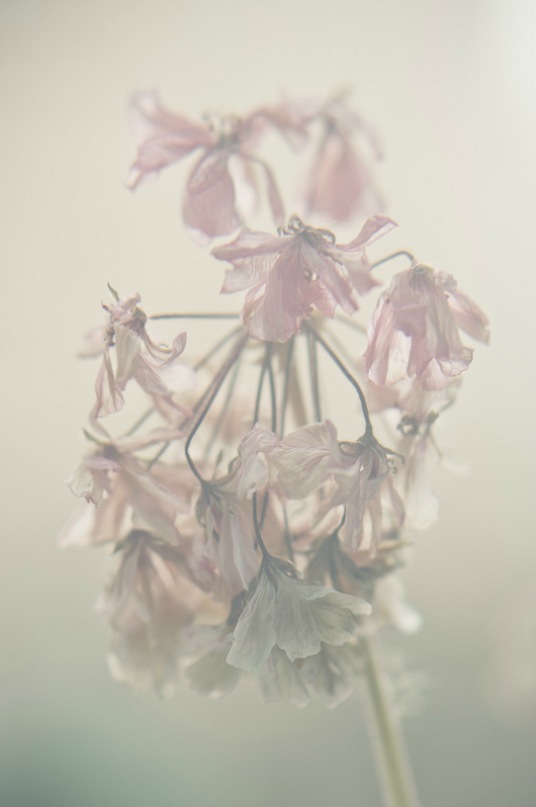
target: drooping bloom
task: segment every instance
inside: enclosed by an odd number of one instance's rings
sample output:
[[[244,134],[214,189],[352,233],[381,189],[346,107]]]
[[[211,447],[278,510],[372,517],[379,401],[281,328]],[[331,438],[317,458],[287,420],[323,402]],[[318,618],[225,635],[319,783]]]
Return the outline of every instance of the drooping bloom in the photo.
[[[155,93],[139,93],[132,100],[132,113],[139,136],[138,152],[127,183],[132,190],[142,181],[157,174],[164,168],[198,150],[200,155],[189,176],[183,199],[183,219],[190,229],[209,238],[230,234],[241,225],[242,214],[247,214],[257,205],[260,194],[256,168],[263,173],[267,191],[267,197],[275,222],[280,224],[284,214],[282,202],[271,169],[255,152],[256,143],[267,126],[272,126],[284,135],[288,133],[305,136],[302,124],[291,116],[286,107],[260,108],[241,119],[235,116],[209,117],[202,123],[192,122],[182,115],[171,113],[163,107]]]
[[[244,436],[238,448],[238,456],[232,464],[230,472],[222,479],[205,483],[197,508],[198,514],[205,524],[207,536],[205,555],[214,561],[220,572],[223,589],[231,598],[246,588],[258,570],[260,561],[255,546],[251,501],[253,495],[264,488],[268,481],[268,468],[265,455],[273,449],[277,442],[276,436],[268,429],[254,428]]]
[[[316,583],[312,583],[297,579],[293,574],[292,565],[265,554],[258,574],[253,583],[250,597],[236,625],[233,644],[227,657],[228,663],[245,670],[256,671],[262,666],[275,646],[283,650],[291,661],[318,653],[322,643],[341,645],[353,638],[358,618],[370,613],[370,606],[362,600]]]
[[[459,292],[452,276],[439,273],[424,265],[416,264],[394,277],[389,288],[381,295],[369,327],[369,339],[365,357],[365,366],[369,379],[377,384],[392,384],[408,376],[419,379],[425,389],[442,389],[452,379],[467,369],[472,359],[472,351],[461,343],[458,327],[479,341],[487,342],[489,337],[487,317],[465,294]]]
[[[392,516],[397,526],[403,521],[403,508],[402,503],[392,484],[388,452],[372,437],[365,436],[354,443],[338,441],[335,427],[329,420],[324,423],[303,427],[285,437],[273,451],[269,460],[279,470],[278,478],[286,495],[290,498],[301,498],[330,482],[332,487],[323,501],[320,512],[325,513],[330,508],[340,505],[345,507],[345,522],[341,529],[341,533],[348,548],[373,556],[382,537],[383,500],[388,499]],[[367,515],[367,539],[365,543],[363,532],[363,523]]]
[[[403,436],[397,448],[406,460],[396,481],[404,500],[406,513],[406,526],[415,529],[426,529],[436,520],[439,509],[438,500],[433,490],[430,475],[430,461],[440,462],[442,455],[434,438],[434,425],[441,412],[451,406],[454,401],[462,379],[453,379],[449,386],[440,390],[424,390],[418,381],[414,381],[406,391],[400,395],[399,402],[402,417],[397,428]]]
[[[397,225],[385,216],[375,216],[367,221],[356,238],[346,245],[337,245],[332,233],[306,226],[297,216],[292,216],[286,229],[277,237],[267,233],[244,230],[233,242],[214,249],[212,253],[217,259],[229,261],[233,267],[227,271],[221,293],[231,293],[248,289],[242,315],[252,337],[268,341],[285,341],[299,330],[302,321],[310,316],[314,307],[328,316],[333,317],[337,304],[350,315],[358,309],[356,293],[364,294],[378,283],[370,274],[370,266],[365,251],[368,245]]]
[[[146,330],[147,315],[137,306],[141,298],[137,293],[120,300],[115,291],[111,290],[115,300],[114,304],[102,306],[109,314],[109,321],[101,348],[104,358],[95,383],[96,401],[91,414],[92,421],[120,410],[124,404],[123,393],[129,380],[133,378],[145,392],[152,397],[156,404],[176,410],[185,411],[177,404],[164,380],[166,370],[174,364],[183,352],[186,342],[186,335],[183,331],[174,340],[170,347],[156,343],[151,339]],[[114,370],[111,349],[115,349],[116,365]]]
[[[175,523],[178,517],[188,511],[190,490],[182,497],[163,482],[166,472],[173,474],[172,469],[155,468],[150,472],[135,454],[135,450],[158,443],[177,440],[181,435],[173,429],[158,429],[139,439],[133,438],[114,442],[100,443],[93,452],[87,455],[67,482],[73,493],[87,502],[77,513],[64,531],[61,540],[61,546],[97,544],[122,541],[126,530],[134,527],[149,530],[161,539],[177,545],[182,541]]]
[[[176,677],[181,628],[190,623],[206,596],[184,576],[185,561],[178,549],[156,539],[150,533],[134,530],[121,547],[121,554],[119,568],[101,596],[96,609],[110,622],[113,632],[109,658],[112,675],[118,680],[143,689],[151,685],[162,695],[171,694]]]
[[[320,121],[323,127],[323,132],[310,169],[306,195],[306,209],[308,213],[319,214],[328,220],[343,221],[358,213],[366,215],[379,212],[383,207],[370,167],[358,150],[354,142],[356,135],[360,135],[376,159],[381,155],[376,137],[362,119],[339,97],[330,98],[310,115],[310,122]]]

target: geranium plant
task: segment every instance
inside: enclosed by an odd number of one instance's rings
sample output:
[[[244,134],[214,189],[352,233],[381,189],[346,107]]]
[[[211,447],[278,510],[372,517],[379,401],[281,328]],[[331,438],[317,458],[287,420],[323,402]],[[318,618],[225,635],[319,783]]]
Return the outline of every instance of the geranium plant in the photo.
[[[173,163],[191,157],[193,163],[183,194],[183,221],[198,240],[221,238],[206,261],[225,263],[222,294],[244,294],[240,314],[175,311],[148,315],[138,293],[121,295],[110,286],[103,323],[87,336],[83,354],[101,357],[86,435],[89,449],[68,483],[82,503],[60,537],[63,546],[108,546],[114,570],[97,604],[113,632],[108,662],[114,679],[168,696],[180,678],[207,696],[224,695],[244,679],[256,682],[265,699],[282,699],[301,706],[318,697],[335,706],[347,698],[359,681],[369,696],[385,804],[406,807],[418,801],[389,688],[374,647],[377,633],[387,624],[407,633],[419,628],[420,616],[405,602],[398,575],[408,543],[404,528],[424,529],[434,521],[439,507],[426,470],[429,462],[442,456],[434,438],[435,423],[454,402],[474,351],[464,340],[488,341],[487,318],[449,275],[428,266],[406,251],[389,252],[388,243],[395,222],[383,213],[370,162],[380,154],[374,135],[341,95],[320,103],[303,102],[261,107],[244,116],[209,116],[198,122],[168,111],[153,93],[136,95],[131,106],[140,142],[128,182],[132,188]],[[271,129],[281,134],[291,149],[300,150],[313,140],[313,162],[303,183],[303,210],[287,216],[275,172],[263,156],[264,137]],[[213,346],[193,364],[184,361],[186,333],[181,330],[168,346],[156,338],[157,321],[190,318],[210,319],[223,330]],[[146,403],[125,432],[113,424],[115,414],[129,409],[129,392],[137,384]],[[339,426],[326,406],[326,387],[336,396],[353,395],[349,419]],[[358,315],[363,295],[379,295],[367,332]],[[252,217],[263,207],[271,213],[275,228],[270,232],[251,229]],[[348,243],[339,243],[336,228],[346,220],[355,233]],[[385,287],[378,269],[404,265]],[[330,227],[307,224],[302,218],[323,216]]]

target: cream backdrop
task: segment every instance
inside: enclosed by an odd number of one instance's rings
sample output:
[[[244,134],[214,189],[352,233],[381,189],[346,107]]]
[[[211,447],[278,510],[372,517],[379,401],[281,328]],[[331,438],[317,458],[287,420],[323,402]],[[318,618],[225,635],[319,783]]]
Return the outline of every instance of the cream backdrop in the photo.
[[[59,552],[54,539],[75,503],[63,483],[84,448],[80,428],[91,404],[94,367],[73,358],[82,332],[98,320],[108,281],[124,292],[139,290],[150,309],[233,306],[234,301],[216,299],[222,268],[190,242],[179,221],[179,197],[185,169],[175,167],[133,195],[122,186],[134,147],[126,125],[126,100],[134,90],[157,88],[168,105],[192,115],[206,109],[240,110],[280,97],[322,95],[341,85],[353,88],[355,103],[381,131],[386,155],[380,179],[400,228],[390,243],[411,248],[424,260],[455,275],[488,312],[492,323],[492,347],[478,347],[457,407],[445,417],[441,435],[451,455],[470,466],[463,478],[436,473],[442,518],[418,540],[405,578],[410,599],[424,614],[424,628],[418,637],[392,643],[405,665],[396,680],[411,702],[405,725],[425,807],[535,807],[534,767],[536,703],[536,580],[534,462],[534,228],[534,5],[520,0],[334,0],[140,1],[2,0],[0,49],[2,129],[1,167],[2,375],[2,584],[3,766],[0,803],[9,807],[191,807],[378,806],[359,702],[353,699],[335,711],[263,705],[254,693],[243,689],[221,702],[206,701],[182,687],[170,702],[133,694],[110,681],[105,664],[107,632],[92,610],[107,564],[97,552]],[[201,344],[210,334],[198,327],[191,338]]]

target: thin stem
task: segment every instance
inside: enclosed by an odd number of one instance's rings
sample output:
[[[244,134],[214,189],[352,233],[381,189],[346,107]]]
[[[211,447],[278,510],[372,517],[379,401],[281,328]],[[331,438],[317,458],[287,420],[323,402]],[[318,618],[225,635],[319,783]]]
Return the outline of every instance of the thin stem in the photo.
[[[364,672],[371,722],[371,732],[373,736],[373,745],[376,751],[378,770],[384,797],[385,807],[420,807],[415,785],[399,723],[395,714],[388,682],[385,676],[380,670],[370,638],[360,638],[359,642],[365,662]]]
[[[295,556],[290,533],[288,521],[288,517],[285,506],[286,505],[282,504],[283,515],[284,531],[284,535],[285,545],[289,556],[289,560],[293,563],[295,562]]]
[[[411,252],[405,250],[401,250],[391,254],[371,264],[371,270],[385,263],[395,259],[399,257],[406,257],[410,260],[412,264],[415,263],[415,258]]]
[[[271,412],[271,429],[275,434],[277,430],[277,399],[275,385],[275,381],[272,363],[272,344],[270,343],[267,352],[267,365],[270,394]]]
[[[167,313],[151,315],[148,319],[152,320],[184,319],[236,319],[241,315],[238,313]]]
[[[257,493],[255,492],[253,496],[252,503],[252,507],[253,519],[256,541],[261,550],[263,557],[270,557],[270,554],[267,549],[262,536],[261,529],[259,523],[257,509]]]
[[[314,416],[316,422],[321,422],[322,419],[321,410],[318,369],[318,358],[315,339],[312,332],[308,329],[307,334],[307,343],[309,366],[309,371],[311,387],[311,392],[313,404]]]
[[[284,374],[282,396],[279,423],[279,437],[283,437],[284,435],[286,413],[288,401],[289,385],[295,342],[295,337],[293,336],[287,344],[287,350]]]
[[[257,423],[259,419],[260,405],[263,385],[267,367],[266,360],[266,352],[263,361],[259,377],[254,408],[252,427]]]
[[[154,412],[154,407],[149,407],[145,412],[130,428],[125,434],[126,437],[133,435],[147,420]]]
[[[276,431],[277,409],[275,387],[275,383],[271,359],[273,346],[269,341],[266,345],[265,352],[257,389],[253,419],[253,427],[259,420],[261,399],[265,375],[268,374],[271,400],[271,418],[272,430]]]
[[[218,435],[229,410],[229,405],[235,389],[240,370],[242,354],[241,353],[236,362],[230,378],[229,384],[222,406],[212,430],[205,449],[204,456],[205,461],[208,457],[211,449]]]
[[[184,447],[185,457],[190,468],[202,485],[205,481],[191,457],[189,451],[192,442],[195,435],[205,418],[213,402],[231,369],[237,360],[248,338],[248,333],[243,333],[236,343],[224,364],[214,378],[211,390],[204,405],[189,434]]]
[[[365,396],[361,387],[357,381],[332,349],[314,328],[307,324],[307,327],[313,335],[316,340],[323,348],[346,378],[352,385],[358,394],[365,423],[365,437],[372,437],[373,430],[367,403]]]
[[[197,371],[213,357],[233,336],[242,331],[242,325],[229,333],[214,346],[205,355],[198,363],[192,367]],[[181,422],[178,427],[179,430],[184,429],[192,417],[201,407],[213,388],[216,379],[213,378],[192,409],[191,413],[185,418]],[[168,441],[162,446],[154,457],[149,462],[147,468],[149,471],[158,461],[169,447],[172,441]]]
[[[212,347],[192,368],[196,371],[202,368],[227,342],[231,340],[233,336],[237,334],[242,330],[242,325],[234,329],[227,334]]]

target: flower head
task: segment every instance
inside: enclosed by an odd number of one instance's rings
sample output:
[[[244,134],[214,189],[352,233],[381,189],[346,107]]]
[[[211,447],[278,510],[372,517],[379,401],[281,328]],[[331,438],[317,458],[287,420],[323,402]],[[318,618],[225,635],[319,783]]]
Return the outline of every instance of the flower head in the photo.
[[[340,94],[331,98],[314,111],[310,117],[310,121],[319,120],[323,126],[323,133],[310,171],[306,197],[306,210],[336,221],[348,220],[357,211],[366,215],[381,210],[383,204],[377,189],[369,166],[354,144],[355,135],[359,135],[377,159],[381,154],[376,137],[360,116],[355,113],[345,102]]]
[[[102,305],[109,315],[109,321],[101,348],[103,360],[95,385],[96,399],[91,415],[94,424],[97,419],[120,410],[124,404],[123,393],[129,380],[133,379],[159,406],[184,411],[182,407],[176,403],[164,379],[166,369],[172,366],[181,355],[186,344],[186,335],[183,331],[174,340],[171,346],[154,343],[146,330],[147,315],[138,307],[141,297],[136,293],[120,300],[115,290],[111,289],[115,301],[110,305]],[[112,349],[115,350],[116,363],[115,370],[112,361]]]
[[[394,383],[408,376],[419,379],[425,389],[442,389],[453,378],[467,369],[472,359],[473,351],[462,344],[458,327],[480,341],[487,342],[489,337],[487,319],[481,310],[465,295],[459,292],[453,278],[418,263],[395,276],[389,288],[381,296],[369,328],[369,339],[365,357],[365,367],[370,380],[378,384]]]
[[[279,224],[283,216],[283,205],[272,173],[268,165],[255,154],[254,148],[262,132],[269,126],[278,130],[285,136],[293,134],[304,136],[303,126],[286,107],[261,107],[244,117],[211,115],[201,123],[192,122],[182,115],[171,113],[163,107],[155,93],[139,93],[132,100],[132,114],[139,137],[138,152],[127,183],[132,190],[142,181],[157,174],[162,169],[197,151],[201,153],[189,176],[183,199],[183,219],[191,230],[209,238],[230,234],[241,225],[241,207],[248,214],[257,203],[259,196],[258,170],[262,173],[266,185],[268,201],[275,221]]]
[[[350,315],[358,308],[356,293],[364,294],[378,283],[370,274],[370,267],[365,252],[367,246],[394,227],[395,223],[387,217],[377,216],[369,219],[354,240],[345,245],[338,245],[331,232],[306,226],[297,216],[293,216],[278,236],[245,230],[231,243],[214,249],[212,254],[218,259],[229,261],[233,268],[228,270],[221,292],[228,293],[249,289],[242,313],[243,319],[253,337],[269,341],[285,341],[299,330],[302,321],[310,316],[315,308],[328,316],[333,316],[337,304]]]
[[[302,498],[327,483],[331,486],[321,505],[320,514],[325,514],[330,508],[340,505],[345,506],[345,521],[340,531],[347,546],[354,551],[374,555],[381,538],[383,529],[382,518],[384,497],[389,500],[391,512],[396,522],[401,523],[403,519],[403,505],[391,482],[389,452],[372,437],[367,435],[355,442],[338,442],[335,426],[329,420],[324,423],[303,427],[285,437],[271,454],[271,462],[279,470],[278,478],[286,495],[292,498]],[[368,519],[366,542],[363,528],[365,515]]]

